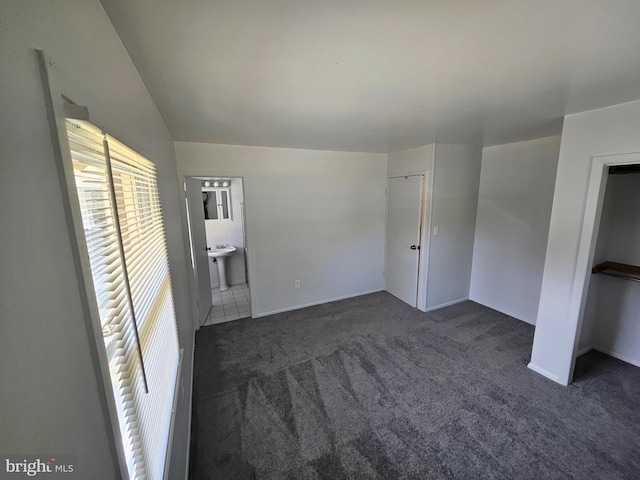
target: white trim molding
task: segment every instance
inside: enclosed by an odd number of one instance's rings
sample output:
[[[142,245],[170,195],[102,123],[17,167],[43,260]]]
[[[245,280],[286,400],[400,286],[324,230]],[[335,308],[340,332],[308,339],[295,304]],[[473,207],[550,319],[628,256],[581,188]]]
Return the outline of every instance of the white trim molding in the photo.
[[[379,292],[384,291],[383,289],[377,289],[373,290],[361,292],[333,298],[310,303],[298,305],[293,306],[275,310],[252,315],[252,318],[259,318],[285,312],[297,310],[305,308],[324,304],[337,301],[361,296]]]
[[[531,362],[527,365],[528,368],[545,377],[557,383],[561,383],[558,376],[546,370]]]
[[[615,165],[627,165],[640,163],[640,153],[634,152],[632,153],[620,154],[592,157],[592,162],[581,233],[569,305],[568,320],[568,331],[574,333],[570,352],[568,368],[564,370],[561,377],[557,376],[561,384],[568,385],[572,380],[576,359],[578,355],[579,342],[590,281],[592,264],[593,262],[606,186],[606,168]]]
[[[428,309],[424,310],[425,312],[429,312],[457,304],[464,302],[469,300],[468,296],[463,298],[457,299],[452,301],[428,308]]]

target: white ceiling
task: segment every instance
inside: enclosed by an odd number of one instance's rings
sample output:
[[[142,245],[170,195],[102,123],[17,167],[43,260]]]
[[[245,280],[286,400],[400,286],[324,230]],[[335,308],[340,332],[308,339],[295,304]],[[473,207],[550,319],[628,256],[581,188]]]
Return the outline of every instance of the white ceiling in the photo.
[[[185,141],[372,152],[385,152],[435,142],[447,143],[482,142],[486,145],[522,140],[560,133],[564,115],[640,98],[640,0],[169,0],[101,0],[176,141]]]

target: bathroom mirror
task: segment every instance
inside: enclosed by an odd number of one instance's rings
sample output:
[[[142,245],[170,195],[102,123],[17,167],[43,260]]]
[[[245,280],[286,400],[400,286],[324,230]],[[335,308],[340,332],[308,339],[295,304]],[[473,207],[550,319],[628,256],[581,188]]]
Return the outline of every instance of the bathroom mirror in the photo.
[[[209,188],[203,191],[202,190],[205,220],[231,220],[230,188]]]

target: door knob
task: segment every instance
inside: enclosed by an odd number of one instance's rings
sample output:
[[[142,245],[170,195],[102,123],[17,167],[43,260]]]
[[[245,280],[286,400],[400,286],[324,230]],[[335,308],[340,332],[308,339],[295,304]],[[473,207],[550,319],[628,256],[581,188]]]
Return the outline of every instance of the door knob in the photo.
[[[420,246],[412,245],[410,248],[410,249],[415,250],[419,250],[420,248]]]

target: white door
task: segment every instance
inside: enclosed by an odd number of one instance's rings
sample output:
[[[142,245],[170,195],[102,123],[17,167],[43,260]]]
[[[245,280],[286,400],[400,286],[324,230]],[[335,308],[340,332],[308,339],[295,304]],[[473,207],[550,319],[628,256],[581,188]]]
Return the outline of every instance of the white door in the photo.
[[[387,202],[387,234],[386,257],[386,290],[413,307],[416,307],[417,295],[420,235],[421,214],[420,201],[424,176],[408,176],[389,178]]]
[[[192,255],[192,259],[197,296],[198,319],[201,326],[205,321],[207,316],[212,305],[212,300],[211,283],[209,269],[209,264],[210,260],[207,253],[207,244],[205,226],[204,206],[202,193],[201,181],[198,179],[185,177],[185,182],[188,214],[189,232],[191,243]]]

